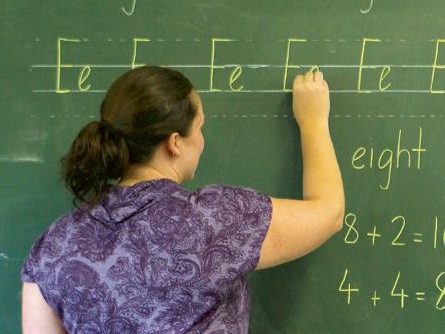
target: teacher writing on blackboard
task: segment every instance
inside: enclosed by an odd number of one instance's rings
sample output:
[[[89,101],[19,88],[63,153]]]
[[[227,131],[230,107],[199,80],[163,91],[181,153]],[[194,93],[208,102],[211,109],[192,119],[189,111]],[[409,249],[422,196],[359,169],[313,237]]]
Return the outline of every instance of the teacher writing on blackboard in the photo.
[[[344,196],[341,176],[329,130],[329,88],[320,71],[297,76],[293,84],[293,111],[300,129],[303,161],[303,196],[302,200],[273,198],[252,189],[223,185],[208,186],[192,191],[182,187],[182,183],[193,178],[204,146],[202,130],[205,119],[201,98],[188,79],[178,72],[168,68],[144,66],[129,71],[116,80],[110,88],[101,106],[101,120],[90,122],[80,132],[62,162],[62,170],[67,186],[75,195],[76,209],[60,218],[49,227],[35,243],[23,266],[22,326],[25,333],[248,333],[249,295],[246,276],[251,271],[275,266],[300,257],[314,250],[342,227],[344,209]]]

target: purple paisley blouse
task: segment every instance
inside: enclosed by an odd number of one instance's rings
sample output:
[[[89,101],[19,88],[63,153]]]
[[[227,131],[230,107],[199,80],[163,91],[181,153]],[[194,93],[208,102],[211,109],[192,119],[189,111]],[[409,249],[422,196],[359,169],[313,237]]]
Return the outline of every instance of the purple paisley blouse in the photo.
[[[272,211],[270,197],[250,189],[220,185],[204,187],[192,192],[167,179],[140,182],[132,187],[114,186],[90,212],[78,209],[62,217],[49,227],[36,242],[22,268],[22,281],[37,283],[45,300],[58,314],[69,333],[207,333],[222,334],[247,333],[250,301],[246,275],[257,266],[261,246],[269,226]]]

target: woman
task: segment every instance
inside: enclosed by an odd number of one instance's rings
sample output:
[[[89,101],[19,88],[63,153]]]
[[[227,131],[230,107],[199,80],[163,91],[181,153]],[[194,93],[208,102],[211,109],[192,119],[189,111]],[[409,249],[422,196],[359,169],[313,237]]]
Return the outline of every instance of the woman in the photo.
[[[320,71],[296,77],[293,84],[293,111],[301,131],[303,163],[303,200],[272,198],[252,189],[214,185],[192,191],[182,188],[180,184],[193,178],[205,143],[201,131],[205,118],[200,98],[190,81],[177,71],[158,67],[141,67],[123,74],[110,88],[101,106],[101,120],[92,122],[83,128],[62,161],[62,169],[67,186],[74,193],[78,208],[62,217],[49,227],[34,245],[22,269],[23,291],[23,333],[248,333],[249,299],[246,274],[251,271],[275,266],[298,258],[315,249],[341,228],[344,208],[344,197],[341,177],[328,127],[329,104],[329,89]]]

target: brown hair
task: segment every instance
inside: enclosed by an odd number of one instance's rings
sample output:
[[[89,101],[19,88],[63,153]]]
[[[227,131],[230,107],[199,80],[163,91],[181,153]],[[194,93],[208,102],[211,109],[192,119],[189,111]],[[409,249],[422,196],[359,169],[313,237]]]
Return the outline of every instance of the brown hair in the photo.
[[[102,103],[100,112],[102,120],[90,122],[83,128],[73,142],[69,152],[61,159],[61,171],[67,187],[73,192],[76,201],[86,202],[90,205],[94,204],[107,189],[111,181],[121,179],[130,164],[148,161],[152,156],[156,147],[173,133],[177,132],[182,136],[187,136],[188,132],[197,110],[190,98],[193,86],[189,80],[178,71],[162,67],[144,66],[126,72],[111,85]]]

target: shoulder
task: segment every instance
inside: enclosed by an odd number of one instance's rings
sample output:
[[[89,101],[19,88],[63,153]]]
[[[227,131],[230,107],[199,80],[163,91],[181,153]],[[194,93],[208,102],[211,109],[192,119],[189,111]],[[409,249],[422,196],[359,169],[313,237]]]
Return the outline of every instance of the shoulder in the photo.
[[[200,203],[207,205],[229,205],[246,209],[252,205],[271,206],[271,201],[270,197],[263,193],[252,188],[235,186],[220,184],[215,184],[199,188],[191,194]]]
[[[31,248],[31,252],[41,251],[44,250],[48,251],[50,249],[44,246],[44,244],[50,243],[55,244],[59,243],[65,239],[67,235],[73,227],[75,227],[74,221],[76,220],[76,215],[82,214],[78,209],[73,211],[62,216],[58,218],[50,225],[44,229],[44,230],[36,240]]]
[[[57,219],[50,225],[44,229],[44,230],[37,239],[33,245],[33,249],[38,248],[42,243],[50,241],[56,241],[62,239],[66,236],[67,231],[73,220],[74,211],[70,213],[67,213]]]
[[[34,282],[34,273],[46,259],[54,259],[60,256],[62,246],[66,239],[72,220],[72,213],[67,213],[56,220],[41,233],[34,242],[24,262],[22,269],[22,280],[28,282]]]
[[[191,200],[194,204],[196,208],[206,216],[211,218],[213,222],[225,226],[235,224],[241,229],[257,228],[261,226],[261,228],[267,229],[271,219],[272,213],[272,205],[271,198],[265,194],[250,188],[218,184],[202,187],[191,193]]]

